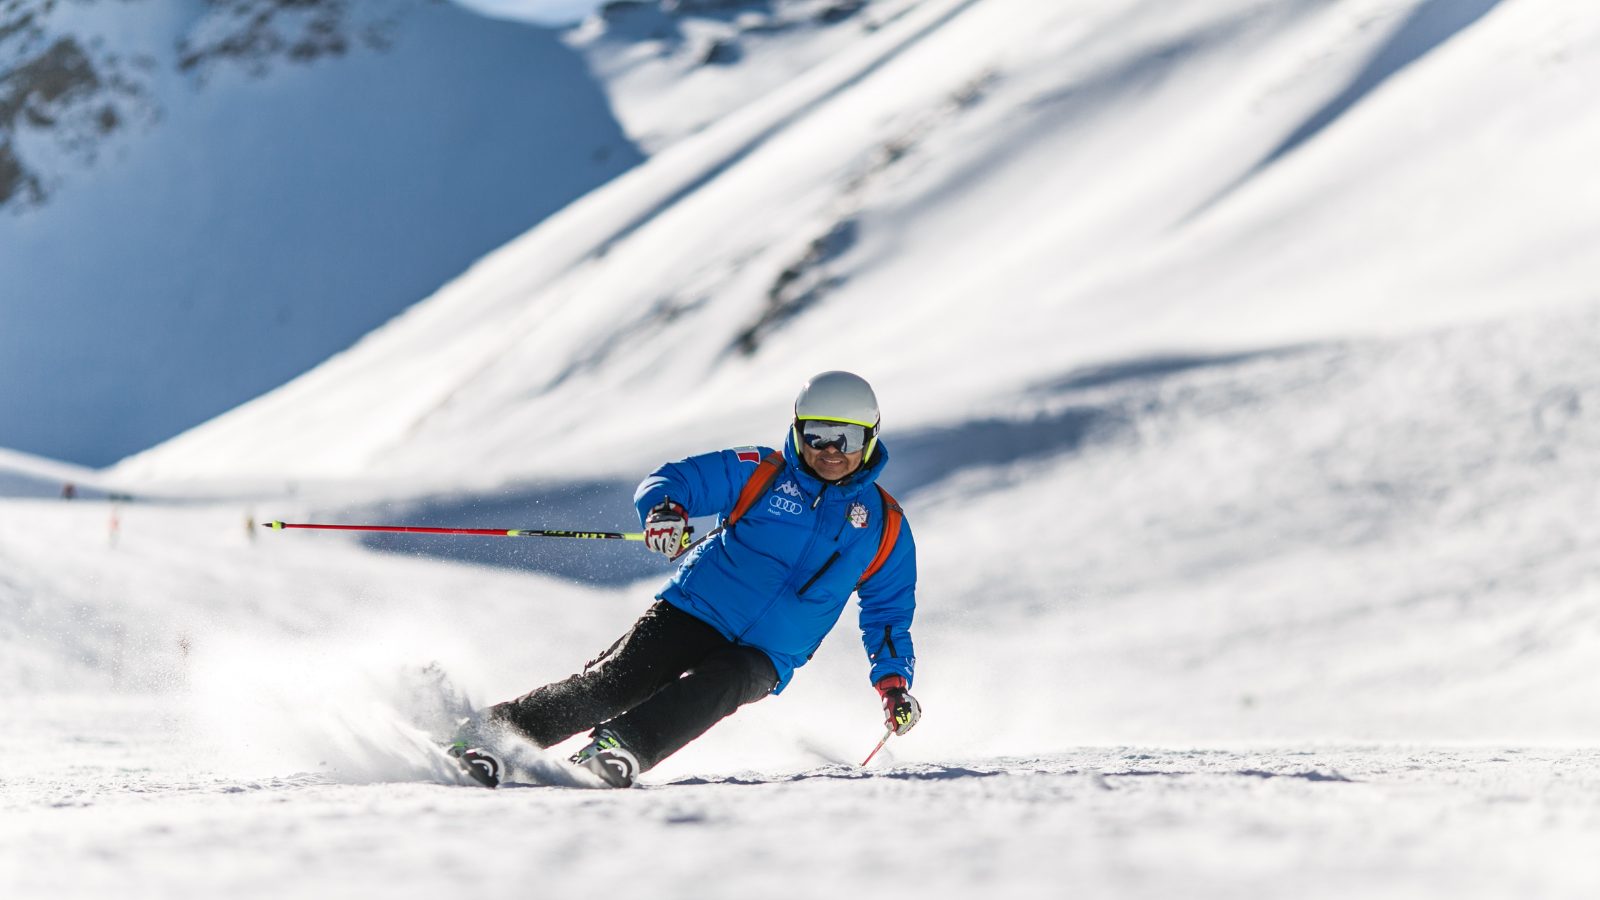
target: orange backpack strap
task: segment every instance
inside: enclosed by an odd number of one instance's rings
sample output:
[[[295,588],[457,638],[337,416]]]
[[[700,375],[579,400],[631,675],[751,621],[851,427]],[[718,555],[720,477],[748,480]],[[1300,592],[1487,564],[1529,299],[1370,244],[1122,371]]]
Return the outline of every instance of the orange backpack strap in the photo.
[[[733,509],[721,525],[722,529],[731,527],[750,510],[770,488],[786,464],[782,452],[773,452],[760,462],[743,487]]]
[[[857,583],[857,589],[881,569],[890,556],[897,541],[904,515],[902,508],[884,488],[877,486],[883,500],[885,513],[883,530],[878,551],[873,559]]]
[[[721,525],[721,529],[731,528],[768,492],[786,463],[781,452],[773,452],[760,462],[745,483],[733,508]],[[898,538],[904,516],[901,506],[882,486],[877,486],[884,503],[884,526],[877,553],[857,583],[857,589],[881,569],[892,553]]]

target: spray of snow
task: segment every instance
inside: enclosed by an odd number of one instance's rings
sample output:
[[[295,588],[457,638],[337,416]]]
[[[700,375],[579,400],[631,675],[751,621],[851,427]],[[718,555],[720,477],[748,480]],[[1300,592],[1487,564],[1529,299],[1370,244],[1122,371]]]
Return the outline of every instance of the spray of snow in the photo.
[[[193,654],[187,698],[192,742],[215,768],[242,776],[312,771],[342,782],[433,780],[455,784],[455,766],[438,749],[468,704],[438,664],[428,665],[429,654],[450,653],[449,637],[391,623],[378,634],[329,634],[310,640],[219,638]]]

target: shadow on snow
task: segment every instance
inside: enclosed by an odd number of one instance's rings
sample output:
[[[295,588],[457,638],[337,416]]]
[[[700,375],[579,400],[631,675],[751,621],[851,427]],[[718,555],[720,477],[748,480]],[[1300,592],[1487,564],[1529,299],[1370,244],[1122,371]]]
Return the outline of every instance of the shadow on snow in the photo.
[[[716,777],[710,776],[694,776],[668,782],[672,786],[719,785],[737,785],[746,786],[791,783],[819,780],[855,780],[871,778],[882,778],[894,780],[937,781],[971,778],[983,778],[1006,774],[1002,768],[990,770],[928,764],[903,766],[895,769],[871,770],[849,765],[837,765],[781,776],[765,777],[757,775]]]
[[[890,433],[885,440],[894,455],[884,485],[901,500],[914,500],[918,493],[966,471],[1046,459],[1079,452],[1093,441],[1109,439],[1125,431],[1162,382],[1197,370],[1227,368],[1262,358],[1295,354],[1307,348],[1289,348],[1251,353],[1151,356],[1070,371],[1025,390],[1023,401],[1065,400],[1061,408],[1023,418],[988,417],[948,426]],[[631,501],[637,480],[620,478],[569,482],[513,484],[484,494],[455,494],[363,508],[359,514],[433,527],[560,529],[594,531],[633,531],[641,527]],[[561,539],[378,534],[363,535],[362,544],[377,550],[539,572],[580,583],[606,587],[626,586],[657,575],[664,583],[672,567],[634,542]],[[693,523],[700,534],[716,524],[708,519]]]
[[[1192,221],[1223,201],[1248,182],[1317,136],[1400,72],[1475,23],[1499,5],[1500,0],[1429,0],[1417,7],[1342,90],[1313,112],[1247,171],[1183,218],[1183,222]]]

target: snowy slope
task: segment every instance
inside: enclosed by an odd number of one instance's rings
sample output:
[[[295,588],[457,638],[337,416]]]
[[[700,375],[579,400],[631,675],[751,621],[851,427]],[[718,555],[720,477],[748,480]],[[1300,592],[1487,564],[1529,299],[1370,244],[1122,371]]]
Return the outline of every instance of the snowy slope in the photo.
[[[907,498],[924,545],[925,675],[963,714],[926,725],[928,753],[986,753],[1022,740],[1055,747],[1084,734],[1116,739],[1245,734],[1274,739],[1539,736],[1557,741],[1597,734],[1592,682],[1573,675],[1592,647],[1589,496],[1570,485],[1595,483],[1595,438],[1581,414],[1594,392],[1592,299],[1572,251],[1594,220],[1578,177],[1592,131],[1581,86],[1594,33],[1557,2],[1482,7],[1239,4],[1195,6],[1181,19],[1132,3],[1068,10],[997,1],[925,3],[780,92],[666,151],[481,263],[436,296],[305,378],[117,468],[115,475],[145,489],[251,482],[304,493],[254,501],[350,518],[518,516],[500,526],[627,527],[627,488],[665,455],[779,437],[793,386],[817,368],[848,364],[879,384],[897,464],[887,481]],[[1046,643],[1036,665],[1055,685],[1099,685],[1090,695],[1055,694],[1061,731],[1032,735],[998,678],[1022,626]],[[838,639],[787,702],[823,709],[859,692],[857,651]],[[604,593],[629,610],[655,578],[647,566],[594,559]],[[1183,685],[1131,713],[1128,693],[1150,683]],[[521,547],[498,563],[542,569],[540,551]],[[1490,717],[1465,716],[1435,693],[1440,685]],[[1431,230],[1424,252],[1403,239],[1419,222]],[[444,542],[418,550],[477,558]],[[1465,214],[1488,197],[1497,217]]]
[[[1594,639],[1565,629],[1592,601],[1582,485],[1594,479],[1595,442],[1581,415],[1593,387],[1594,304],[1582,238],[1599,224],[1583,173],[1597,138],[1584,87],[1599,30],[1573,18],[1571,4],[1196,4],[1179,17],[1136,3],[1083,9],[997,1],[925,3],[782,91],[664,152],[487,259],[421,306],[307,377],[117,468],[118,475],[170,486],[242,478],[340,483],[356,518],[421,514],[495,526],[628,527],[628,488],[659,459],[718,446],[779,440],[793,387],[818,368],[851,366],[879,386],[896,467],[885,479],[910,502],[924,544],[926,654],[959,661],[968,721],[990,722],[972,753],[1015,739],[1016,709],[992,702],[994,672],[1023,621],[1046,637],[1052,684],[1104,680],[1103,706],[1074,705],[1072,733],[1122,738],[1218,732],[1277,738],[1596,734],[1592,682],[1572,676]],[[1130,716],[1122,686],[1154,680],[1191,687]],[[1432,693],[1442,681],[1497,717],[1467,719]],[[1377,637],[1410,627],[1442,635],[1436,663],[1425,646]],[[627,589],[649,571],[624,565],[597,582]],[[1284,642],[1300,640],[1308,670],[1281,666]],[[959,646],[940,645],[947,623],[963,623]],[[849,690],[847,646],[833,688]],[[1159,650],[1148,660],[1130,648],[1148,638]],[[1156,610],[1171,626],[1143,634]],[[473,549],[413,548],[480,558]]]
[[[1600,795],[1594,752],[1502,747],[1431,752],[1417,748],[1194,750],[1091,748],[1065,755],[898,766],[872,773],[822,765],[779,777],[746,772],[609,795],[536,788],[487,792],[425,784],[331,784],[318,776],[220,777],[168,770],[144,748],[172,745],[159,723],[133,715],[107,717],[116,741],[89,732],[79,757],[109,775],[103,783],[79,784],[29,772],[16,785],[39,799],[0,825],[0,874],[20,897],[278,897],[290,895],[427,898],[446,892],[496,899],[593,891],[671,897],[741,898],[781,884],[796,895],[943,899],[997,894],[1154,900],[1292,896],[1312,900],[1362,897],[1490,900],[1521,895],[1576,900],[1600,890],[1600,872],[1588,851],[1597,834],[1592,810]],[[16,721],[33,731],[56,727],[57,710],[33,709]],[[514,850],[494,847],[502,836],[515,836]]]
[[[485,18],[446,3],[383,0],[289,5],[269,0],[140,0],[136,2],[10,3],[0,15],[0,377],[0,445],[102,466],[205,420],[304,372],[434,290],[481,255],[639,160],[582,59],[549,29]]]
[[[1178,15],[1137,4],[1073,5],[928,2],[762,102],[679,144],[490,257],[414,311],[308,377],[126,464],[125,472],[174,478],[244,474],[533,476],[599,466],[629,472],[662,453],[751,438],[752,422],[782,427],[772,403],[812,370],[850,363],[881,386],[893,428],[948,424],[1079,367],[1167,351],[1263,347],[1324,337],[1401,331],[1592,298],[1588,243],[1597,225],[1587,162],[1600,138],[1586,108],[1595,29],[1571,19],[1571,5],[1547,0],[1440,18],[1438,4],[1193,4]],[[1342,113],[1284,150],[1338,99]],[[1353,83],[1368,85],[1359,100],[1341,100]],[[554,429],[567,440],[528,441]]]
[[[744,0],[679,3],[669,1],[607,4],[564,36],[568,44],[581,51],[605,86],[620,122],[637,145],[652,154],[715,123],[727,114],[768,95],[880,28],[909,13],[921,0]]]
[[[1595,504],[1600,501],[1600,429],[1586,412],[1600,403],[1600,374],[1593,348],[1600,307],[1586,311],[1379,341],[1325,343],[1263,354],[1156,359],[1041,386],[1003,414],[899,437],[892,486],[908,505],[919,541],[919,684],[939,705],[901,753],[922,761],[1109,742],[1205,740],[1594,740],[1600,733],[1600,684],[1588,671],[1600,645]],[[606,645],[658,587],[666,569],[630,545],[581,548],[593,585],[364,551],[358,542],[310,533],[248,535],[247,520],[414,521],[404,506],[372,502],[371,487],[351,493],[305,484],[302,497],[265,496],[189,506],[6,501],[0,523],[0,599],[7,604],[13,681],[26,685],[107,687],[114,676],[147,686],[183,664],[176,635],[206,651],[239,640],[331,643],[370,631],[430,636],[424,641],[368,637],[394,665],[444,658],[474,697],[505,697],[562,674]],[[814,736],[836,733],[842,709],[871,715],[861,650],[849,614],[809,667],[772,706],[730,723],[682,765],[715,764],[722,752],[772,765],[801,763]],[[501,503],[502,490],[458,491],[453,521],[494,527],[596,527],[581,507],[564,504],[560,483],[521,486],[521,503]],[[390,546],[463,560],[500,541],[515,568],[542,568],[549,550],[530,542],[460,538]],[[122,639],[145,648],[115,676],[106,665]],[[624,508],[631,483],[620,480],[607,491]]]
[[[103,474],[140,492],[185,491],[183,504],[0,499],[0,681],[15,734],[0,741],[0,885],[61,896],[333,893],[502,896],[593,890],[733,897],[781,884],[800,894],[957,897],[1018,892],[1140,898],[1593,896],[1599,734],[1600,504],[1600,298],[1593,293],[1595,119],[1588,114],[1600,29],[1581,2],[925,2],[791,83],[664,151],[484,260],[428,300],[304,378]],[[885,481],[907,505],[919,544],[918,684],[926,718],[865,771],[855,765],[882,732],[850,614],[786,692],[745,709],[622,793],[461,790],[422,752],[415,671],[435,661],[477,702],[501,699],[573,671],[638,615],[666,571],[631,545],[590,548],[588,577],[556,576],[532,542],[496,559],[466,542],[377,554],[353,538],[247,530],[263,518],[480,517],[507,526],[627,525],[626,493],[646,468],[673,454],[780,437],[799,380],[832,365],[858,369],[879,385],[894,464]],[[65,764],[38,772],[41,735]],[[34,459],[0,464],[54,478]]]
[[[989,753],[1022,737],[993,667],[1026,625],[1051,649],[1034,664],[1060,685],[1102,684],[1093,697],[1058,696],[1065,735],[1407,738],[1595,735],[1593,684],[1572,676],[1595,642],[1581,624],[1594,592],[1585,561],[1598,540],[1584,521],[1596,438],[1581,414],[1594,390],[1592,304],[1573,275],[1564,249],[1598,207],[1543,194],[1538,235],[1504,207],[1495,255],[1474,244],[1490,223],[1467,217],[1448,232],[1445,174],[1494,192],[1478,165],[1509,118],[1551,128],[1528,153],[1576,164],[1589,121],[1556,113],[1581,101],[1577,54],[1508,53],[1537,35],[1581,47],[1557,2],[1441,19],[1430,4],[1378,10],[1198,5],[1183,22],[1136,5],[1107,6],[1102,20],[1007,3],[927,3],[785,91],[658,156],[483,262],[426,303],[305,379],[116,469],[119,477],[170,488],[199,478],[301,485],[307,495],[277,500],[362,520],[425,514],[495,527],[629,527],[629,485],[664,455],[781,437],[787,396],[813,368],[853,364],[879,383],[896,464],[887,481],[910,501],[925,550],[924,647],[964,714],[927,725],[930,753],[945,726],[949,753]],[[1337,51],[1357,84],[1382,60],[1390,80],[1244,185],[1237,180],[1346,90],[1285,83],[1312,51]],[[1283,126],[1197,130],[1178,155],[1149,146],[1139,171],[1093,193],[1088,163],[1115,168],[1119,137],[1205,125],[1215,117],[1182,115],[1198,91]],[[887,133],[908,137],[898,161],[842,187],[831,179],[861,160],[821,136],[866,135],[888,105],[903,111]],[[823,708],[856,690],[856,651],[839,640],[794,694]],[[818,232],[826,261],[787,280],[791,307],[755,329],[776,264],[804,256]],[[1459,82],[1482,87],[1537,75],[1543,87],[1484,113],[1451,107]],[[625,605],[653,581],[650,569],[581,554]],[[1294,227],[1310,228],[1333,265],[1307,255],[1295,290],[1225,290],[1293,273]],[[1429,248],[1471,242],[1475,252],[1430,265],[1444,251],[1380,245],[1420,217],[1435,229]],[[1426,151],[1427,176],[1368,169],[1362,142],[1388,145],[1395,167]],[[1077,205],[1034,202],[1051,179],[1083,190],[1071,196],[1117,228],[1078,221]],[[1282,207],[1338,177],[1348,187],[1285,222]],[[1116,277],[1083,294],[1068,260],[1076,253]],[[1149,683],[1185,685],[1131,714],[1126,691]],[[1202,169],[1205,135],[1249,165]],[[1030,282],[975,304],[960,284]],[[1466,717],[1434,692],[1445,683],[1491,717]],[[957,44],[985,62],[983,79],[948,64]],[[495,562],[541,569],[543,552],[519,546]],[[866,295],[891,274],[917,302]],[[983,216],[1002,207],[1028,217],[1027,235]],[[1392,222],[1361,203],[1404,203],[1417,210]],[[399,546],[475,558],[478,550],[443,542]],[[1423,105],[1438,136],[1423,144],[1410,123]],[[1337,280],[1394,284],[1330,298]],[[938,249],[973,246],[952,272]],[[1080,70],[1045,66],[1068,45]],[[1275,221],[1278,249],[1266,254],[1262,217]],[[1521,185],[1557,174],[1512,166]],[[1439,644],[1389,639],[1418,627]],[[1515,278],[1515,294],[1490,279],[1493,266]],[[1306,669],[1282,666],[1290,643]]]
[[[4,449],[0,449],[0,496],[11,498],[24,497],[62,497],[70,484],[72,492],[83,496],[104,495],[107,491],[103,477],[95,470]]]

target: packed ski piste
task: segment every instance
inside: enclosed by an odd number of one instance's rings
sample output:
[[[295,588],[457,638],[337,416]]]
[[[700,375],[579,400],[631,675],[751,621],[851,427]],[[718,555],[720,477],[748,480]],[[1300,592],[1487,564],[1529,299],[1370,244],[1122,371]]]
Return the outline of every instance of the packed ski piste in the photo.
[[[679,565],[643,615],[619,638],[568,678],[479,710],[462,703],[451,717],[455,733],[441,736],[444,750],[470,781],[491,788],[511,782],[623,788],[745,705],[780,692],[816,651],[856,593],[869,682],[883,701],[885,734],[861,765],[865,766],[891,736],[907,734],[921,718],[920,704],[910,693],[916,659],[910,629],[915,609],[916,559],[912,532],[900,506],[877,481],[889,463],[876,396],[866,380],[848,371],[827,371],[808,379],[799,392],[782,450],[753,445],[705,453],[659,466],[640,483],[633,497],[644,530],[631,533],[269,523],[273,527],[636,540]],[[592,740],[570,757],[571,770],[556,772],[538,752],[587,731]],[[716,528],[694,540],[689,519],[716,516]]]

